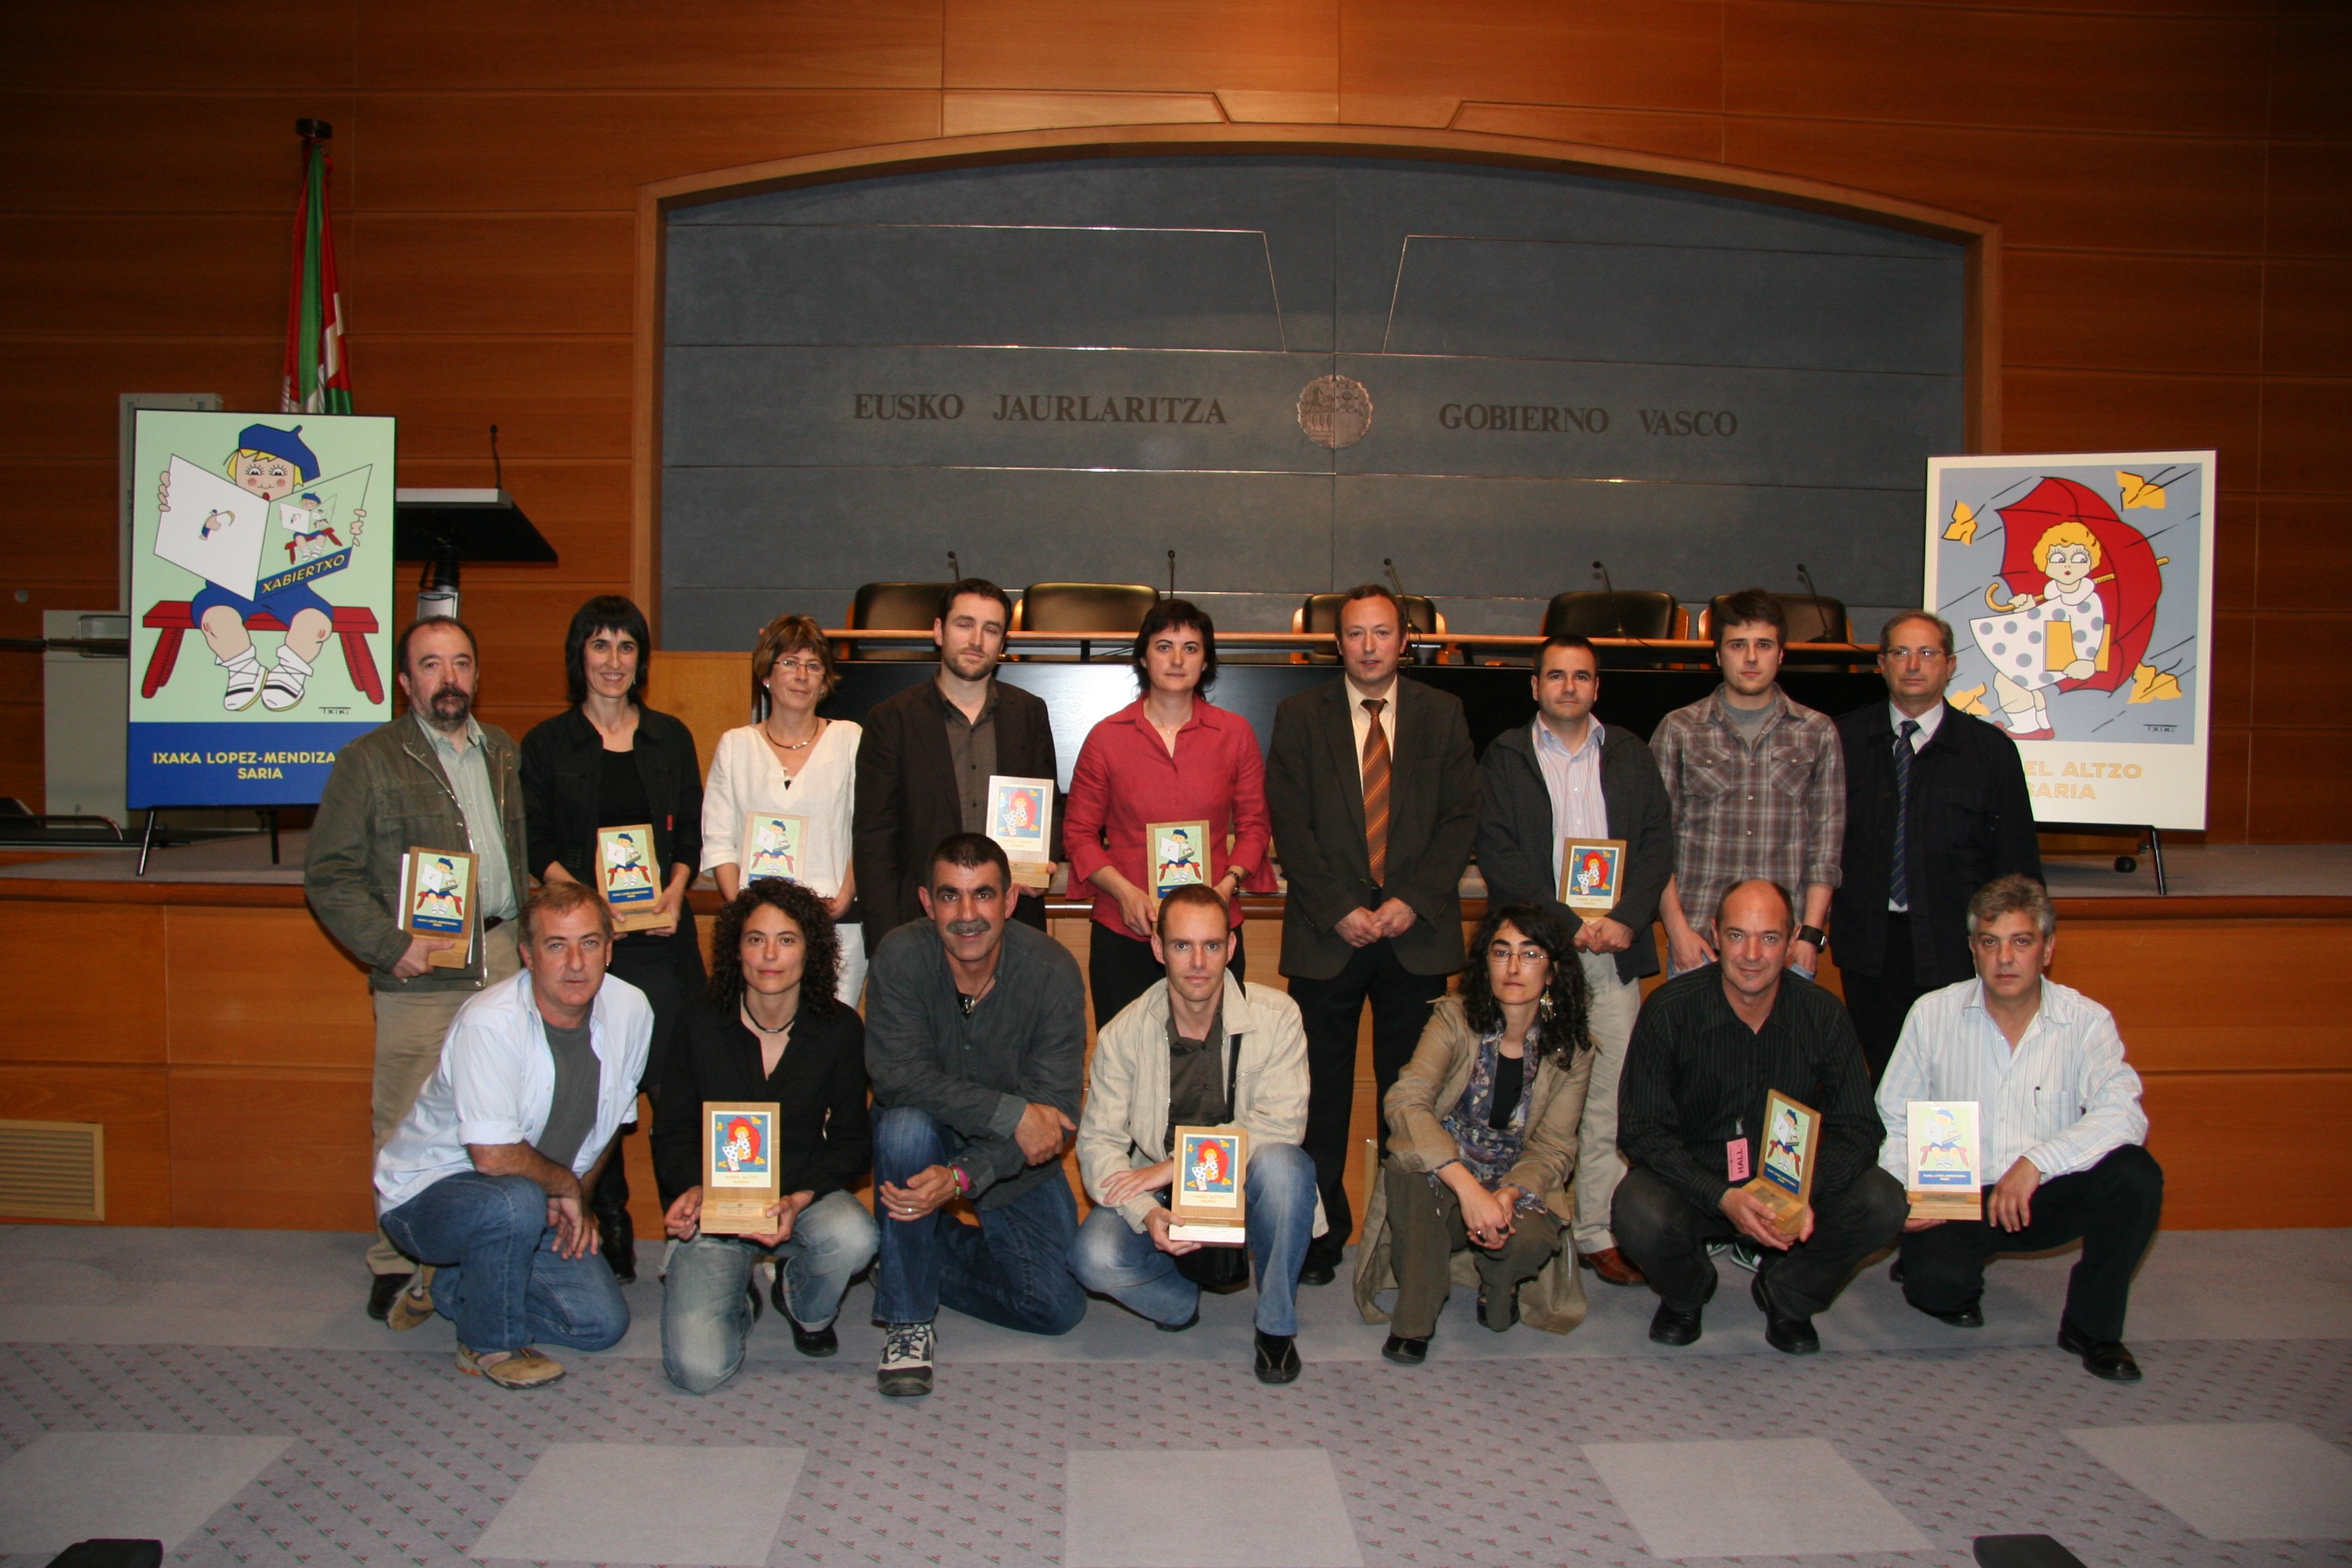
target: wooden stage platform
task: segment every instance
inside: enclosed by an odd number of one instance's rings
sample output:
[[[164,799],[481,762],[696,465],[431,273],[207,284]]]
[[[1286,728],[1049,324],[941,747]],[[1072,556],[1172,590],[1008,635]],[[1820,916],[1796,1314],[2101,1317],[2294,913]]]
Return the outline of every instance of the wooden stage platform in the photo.
[[[105,1123],[107,1221],[117,1224],[351,1230],[370,1225],[368,1105],[373,1029],[364,975],[311,919],[296,879],[301,840],[288,837],[289,866],[271,871],[263,840],[163,851],[147,880],[130,878],[121,852],[0,868],[0,1118]],[[2352,1123],[2352,1035],[2331,982],[2352,972],[2352,896],[2062,897],[2057,976],[2113,1007],[2147,1089],[2154,1151],[2168,1169],[2167,1226],[2182,1229],[2340,1226],[2347,1219],[2336,1184],[2343,1127]],[[1278,900],[1252,900],[1248,934],[1252,977],[1278,983]],[[658,1235],[655,1190],[641,1136],[627,1141],[640,1235]],[[1057,900],[1053,931],[1085,962],[1084,905]],[[1368,1052],[1360,1069],[1355,1132],[1373,1127]],[[707,918],[716,894],[696,896]]]

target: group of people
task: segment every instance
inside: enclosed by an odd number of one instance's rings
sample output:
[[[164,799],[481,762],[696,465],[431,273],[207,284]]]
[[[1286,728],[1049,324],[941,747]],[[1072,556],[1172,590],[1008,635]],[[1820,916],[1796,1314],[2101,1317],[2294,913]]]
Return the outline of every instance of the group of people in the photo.
[[[1345,1185],[1358,1044],[1368,1004],[1381,1128],[1355,1264],[1354,1298],[1393,1363],[1423,1363],[1453,1284],[1475,1285],[1483,1326],[1572,1330],[1587,1310],[1581,1275],[1656,1292],[1654,1341],[1696,1341],[1723,1253],[1749,1270],[1769,1343],[1793,1354],[1819,1348],[1812,1323],[1869,1257],[1899,1247],[1894,1273],[1912,1306],[1958,1328],[1976,1325],[1987,1260],[2082,1239],[2059,1339],[2101,1377],[2139,1375],[2122,1337],[2129,1282],[2161,1210],[2137,1086],[2106,1009],[2045,977],[2055,930],[2017,750],[1995,727],[1947,703],[1952,631],[1925,611],[1896,616],[1881,637],[1888,699],[1832,721],[1780,691],[1785,616],[1761,590],[1731,595],[1714,629],[1723,685],[1642,738],[1599,717],[1600,657],[1582,637],[1549,638],[1531,672],[1537,715],[1475,754],[1460,701],[1398,672],[1410,634],[1395,595],[1366,584],[1339,606],[1336,677],[1283,702],[1265,752],[1244,719],[1209,701],[1218,661],[1211,616],[1177,598],[1155,605],[1133,641],[1139,698],[1088,733],[1049,828],[1074,887],[1094,892],[1086,976],[987,828],[990,777],[1058,775],[1045,704],[998,677],[1012,604],[995,584],[967,578],[940,595],[934,676],[870,708],[862,725],[818,712],[838,680],[832,647],[811,617],[778,616],[753,651],[751,723],[723,735],[705,781],[686,727],[643,702],[651,640],[641,611],[618,596],[582,605],[565,644],[572,705],[515,743],[473,716],[478,648],[462,623],[427,619],[401,637],[396,674],[411,711],[342,749],[313,826],[305,879],[321,922],[371,968],[377,1021],[374,1314],[396,1329],[451,1318],[464,1370],[519,1388],[563,1375],[539,1344],[602,1349],[624,1333],[635,1258],[620,1144],[644,1090],[665,1227],[663,1357],[678,1386],[705,1393],[736,1373],[766,1298],[804,1355],[834,1355],[844,1290],[871,1265],[884,1394],[929,1392],[940,1304],[1008,1329],[1060,1334],[1101,1294],[1174,1333],[1197,1322],[1200,1293],[1256,1286],[1255,1375],[1272,1384],[1298,1377],[1296,1291],[1334,1282],[1357,1220]],[[1989,1177],[1981,1221],[1910,1220],[1903,1184],[1909,1100],[1976,1100]],[[754,1234],[703,1233],[704,1101],[773,1101],[779,1196]],[[1178,1126],[1245,1127],[1244,1246],[1181,1240],[1170,1202]],[[476,855],[478,915],[467,948],[403,931],[394,902],[403,855],[420,846]],[[1749,1190],[1774,1091],[1819,1110],[1809,1203],[1793,1223]],[[597,830],[650,823],[657,920],[620,933],[593,877]],[[1246,981],[1242,893],[1282,891],[1281,988]],[[1605,913],[1562,901],[1567,845],[1623,844]],[[791,876],[772,875],[744,823],[765,813],[801,818]],[[706,970],[686,890],[706,870],[721,894]],[[1487,911],[1465,946],[1461,889],[1475,850]],[[1204,825],[1172,878],[1153,828]],[[1082,1224],[1060,1161],[1072,1138],[1091,1211]],[[1845,999],[1812,982],[1825,950],[1835,952]]]

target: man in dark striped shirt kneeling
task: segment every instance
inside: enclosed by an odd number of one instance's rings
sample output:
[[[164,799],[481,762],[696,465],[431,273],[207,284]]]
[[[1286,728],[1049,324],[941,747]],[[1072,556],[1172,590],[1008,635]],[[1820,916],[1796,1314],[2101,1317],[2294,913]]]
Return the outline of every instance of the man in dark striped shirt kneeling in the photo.
[[[1819,1351],[1811,1317],[1828,1307],[1864,1259],[1895,1243],[1908,1211],[1904,1187],[1875,1163],[1883,1131],[1873,1106],[1869,1077],[1850,1016],[1836,996],[1783,967],[1796,921],[1788,891],[1772,882],[1749,879],[1725,891],[1717,912],[1719,962],[1676,976],[1651,994],[1636,1022],[1621,1082],[1618,1147],[1633,1166],[1613,1198],[1617,1243],[1662,1298],[1649,1336],[1660,1344],[1687,1345],[1700,1337],[1703,1309],[1718,1284],[1709,1246],[1745,1237],[1760,1250],[1752,1297],[1766,1317],[1768,1342],[1788,1354]],[[1744,1185],[1760,1169],[1767,1098],[1775,1089],[1819,1111],[1822,1123],[1809,1205],[1792,1236],[1779,1229],[1773,1210]]]

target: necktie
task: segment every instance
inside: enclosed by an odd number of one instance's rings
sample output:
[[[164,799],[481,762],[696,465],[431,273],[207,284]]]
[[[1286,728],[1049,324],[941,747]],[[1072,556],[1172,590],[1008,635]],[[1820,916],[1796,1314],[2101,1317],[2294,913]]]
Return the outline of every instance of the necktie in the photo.
[[[1915,752],[1911,740],[1922,728],[1917,721],[1906,719],[1901,725],[1895,752],[1895,768],[1897,796],[1897,809],[1890,878],[1890,903],[1893,908],[1908,911],[1906,849],[1908,803]]]
[[[1391,773],[1391,758],[1388,740],[1380,720],[1386,700],[1370,699],[1360,701],[1370,718],[1361,755],[1361,773],[1367,847],[1371,881],[1376,887],[1385,883]]]

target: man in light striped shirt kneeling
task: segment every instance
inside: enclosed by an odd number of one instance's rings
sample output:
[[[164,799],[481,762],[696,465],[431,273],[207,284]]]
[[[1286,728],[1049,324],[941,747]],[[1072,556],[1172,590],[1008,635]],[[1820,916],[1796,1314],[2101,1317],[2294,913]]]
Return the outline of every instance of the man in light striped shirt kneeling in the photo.
[[[1910,1100],[1976,1101],[1984,1173],[2002,1173],[1983,1191],[1984,1218],[1976,1221],[1910,1219],[1906,1226],[1895,1274],[1911,1305],[1955,1327],[1980,1327],[1984,1266],[1996,1254],[2042,1251],[2081,1240],[2083,1254],[2073,1270],[2057,1342],[2095,1375],[2116,1383],[2138,1381],[2141,1372],[2122,1340],[2130,1281],[2159,1224],[2163,1187],[2162,1171],[2143,1146],[2147,1128],[2138,1076],[2127,1063],[2113,1016],[2105,1007],[2044,976],[2054,949],[2055,910],[2041,882],[2015,874],[1989,882],[1969,903],[1966,924],[1977,977],[1929,994],[1913,1005],[1877,1094],[1877,1107],[1887,1131],[1880,1163],[1900,1180],[1907,1174],[1907,1107]]]

